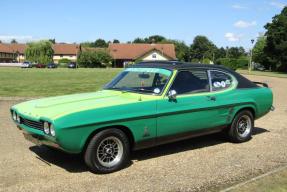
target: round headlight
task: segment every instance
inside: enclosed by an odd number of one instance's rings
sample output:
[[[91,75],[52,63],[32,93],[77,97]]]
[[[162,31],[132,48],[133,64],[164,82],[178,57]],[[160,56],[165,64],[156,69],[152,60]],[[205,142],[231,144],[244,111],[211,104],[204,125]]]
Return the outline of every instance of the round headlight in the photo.
[[[17,113],[16,115],[16,120],[19,124],[20,122],[20,117]]]
[[[17,119],[17,115],[15,111],[12,112],[12,117],[15,122]]]
[[[53,125],[51,123],[50,128],[50,134],[53,136],[55,136],[55,130]]]
[[[48,122],[44,122],[44,131],[47,135],[48,134],[50,133],[50,129],[49,124]]]

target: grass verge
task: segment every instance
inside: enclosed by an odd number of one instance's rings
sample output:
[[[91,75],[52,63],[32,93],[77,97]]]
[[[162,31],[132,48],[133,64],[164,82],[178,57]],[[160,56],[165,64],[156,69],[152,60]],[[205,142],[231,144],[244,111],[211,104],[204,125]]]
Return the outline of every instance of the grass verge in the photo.
[[[238,73],[242,74],[251,75],[266,76],[274,77],[287,78],[287,73],[277,72],[260,71],[250,71],[250,74],[248,70],[237,70]]]
[[[51,96],[68,94],[86,92],[90,92],[98,90],[102,88],[102,86],[109,82],[113,77],[123,69],[82,69],[68,69],[64,68],[54,69],[38,69],[34,68],[30,69],[12,68],[0,68],[0,96],[17,96],[22,97],[45,96]]]

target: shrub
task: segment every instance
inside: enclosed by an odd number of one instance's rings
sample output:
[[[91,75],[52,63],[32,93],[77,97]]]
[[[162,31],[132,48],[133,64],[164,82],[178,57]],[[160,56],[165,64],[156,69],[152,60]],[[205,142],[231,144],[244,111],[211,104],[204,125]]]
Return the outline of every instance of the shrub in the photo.
[[[216,64],[220,65],[224,65],[224,66],[234,70],[236,70],[240,68],[243,69],[247,68],[249,60],[247,59],[240,59],[224,58],[219,58],[221,59],[217,59],[215,63]]]
[[[107,67],[111,65],[112,58],[111,57],[107,52],[103,51],[84,51],[80,53],[77,61],[79,65],[79,66],[84,67],[94,68],[99,67],[97,68],[103,67]]]
[[[58,61],[59,64],[64,63],[62,64],[67,64],[71,62],[72,61],[66,58],[63,58]]]

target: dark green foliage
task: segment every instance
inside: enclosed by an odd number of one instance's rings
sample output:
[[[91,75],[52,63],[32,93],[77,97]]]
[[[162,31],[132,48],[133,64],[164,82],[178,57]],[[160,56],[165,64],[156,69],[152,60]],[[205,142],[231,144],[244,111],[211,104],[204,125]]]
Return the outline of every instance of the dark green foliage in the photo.
[[[243,56],[247,56],[246,55],[245,51],[243,47],[229,47],[231,48],[227,48],[227,57],[230,58],[235,58],[237,59]]]
[[[107,42],[103,39],[98,39],[94,42],[85,42],[81,43],[81,46],[84,47],[88,47],[103,48],[107,48],[108,46],[108,42]]]
[[[108,47],[108,43],[103,39],[97,39],[94,43],[94,47],[103,48],[104,48]]]
[[[10,43],[13,44],[14,43],[15,44],[19,43],[14,39],[12,39]]]
[[[262,36],[258,38],[256,43],[252,51],[253,52],[252,56],[252,60],[256,63],[262,64],[266,69],[269,69],[270,67],[270,62],[269,64],[267,56],[264,52],[264,50],[266,46],[266,37],[264,36]]]
[[[207,37],[203,36],[196,36],[193,41],[193,43],[190,47],[190,54],[192,59],[196,59],[200,61],[203,61],[204,58],[206,58],[212,61],[217,48],[216,47]]]
[[[49,39],[49,41],[53,44],[57,43],[56,42],[55,38],[53,39]]]
[[[42,41],[28,43],[28,46],[25,51],[25,56],[26,60],[33,62],[44,64],[49,64],[47,63],[53,62],[53,58],[54,52],[52,48],[52,44],[50,41],[46,41],[44,40]]]
[[[66,63],[66,64],[71,62],[72,61],[66,58],[62,58],[64,59],[60,59],[58,62],[59,64],[62,63]]]
[[[146,39],[139,38],[135,38],[137,39],[134,39],[132,43],[148,43],[144,40]]]
[[[222,47],[218,49],[216,49],[215,54],[215,59],[221,58],[225,58],[226,57],[226,53],[227,53],[225,49]]]
[[[107,67],[111,65],[112,58],[111,57],[107,52],[103,51],[96,51],[98,52],[92,51],[85,51],[80,53],[78,58],[77,61],[78,65],[81,67],[87,67],[91,68],[102,67]]]
[[[287,7],[285,7],[279,15],[274,16],[271,23],[266,23],[265,27],[267,31],[265,34],[267,38],[266,41],[266,45],[264,48],[264,52],[266,55],[268,61],[271,65],[272,70],[281,71],[287,72]]]
[[[217,60],[216,59],[216,64],[220,65],[224,65],[224,66],[234,70],[241,68],[239,69],[246,69],[248,65],[249,60],[247,59],[242,59],[226,58],[221,58]]]
[[[119,43],[121,42],[117,39],[115,39],[114,38],[113,43]]]

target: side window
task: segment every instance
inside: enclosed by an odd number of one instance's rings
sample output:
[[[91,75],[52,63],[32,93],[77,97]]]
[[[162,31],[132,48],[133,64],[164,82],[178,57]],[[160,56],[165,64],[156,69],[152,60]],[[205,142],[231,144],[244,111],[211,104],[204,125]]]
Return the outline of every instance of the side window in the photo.
[[[211,79],[212,89],[213,91],[217,91],[229,88],[232,84],[232,77],[229,75],[225,73],[217,71],[210,71]]]
[[[192,70],[188,71],[179,71],[172,85],[170,90],[174,90],[178,93],[176,94],[188,94],[195,93],[208,92],[209,90],[209,82],[207,72],[204,70]]]

